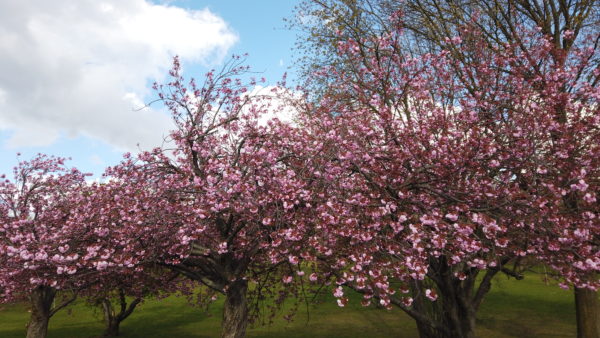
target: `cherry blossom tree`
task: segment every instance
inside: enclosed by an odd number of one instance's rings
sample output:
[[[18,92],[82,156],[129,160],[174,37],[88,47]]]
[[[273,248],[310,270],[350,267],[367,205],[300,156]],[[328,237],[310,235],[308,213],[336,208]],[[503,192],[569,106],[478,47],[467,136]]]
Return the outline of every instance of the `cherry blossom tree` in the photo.
[[[102,302],[107,315],[107,326],[106,335],[116,335],[121,321],[130,315],[143,296],[169,290],[170,284],[166,281],[173,278],[173,274],[159,274],[149,269],[132,269],[133,265],[109,266],[106,260],[115,250],[117,243],[105,240],[111,235],[107,228],[98,227],[100,220],[112,219],[104,202],[111,191],[107,186],[85,183],[85,175],[64,165],[65,159],[39,155],[30,161],[21,161],[14,170],[14,180],[5,179],[0,183],[1,233],[2,237],[1,247],[0,281],[3,303],[28,299],[31,303],[31,317],[28,327],[27,337],[46,337],[50,317],[74,301],[76,296],[106,300],[116,289],[119,296],[119,305],[127,307],[116,314],[109,301]],[[122,295],[134,296],[133,302],[127,306]],[[53,308],[55,297],[61,293],[63,301]]]
[[[77,202],[71,205],[72,216],[64,226],[71,238],[76,238],[79,251],[85,253],[82,264],[92,274],[94,282],[79,293],[89,301],[89,303],[100,306],[104,317],[105,326],[104,336],[119,336],[121,322],[130,316],[138,305],[145,299],[151,297],[165,296],[178,290],[183,286],[176,278],[177,274],[159,266],[149,264],[136,266],[126,258],[117,257],[118,264],[113,263],[115,259],[110,257],[122,253],[125,235],[122,220],[126,219],[130,209],[114,207],[115,197],[119,195],[123,187],[119,182],[108,182],[101,183],[91,183],[81,188]]]
[[[304,124],[313,143],[308,156],[313,180],[320,180],[326,202],[317,206],[319,223],[309,241],[321,269],[337,275],[334,293],[340,305],[346,305],[343,286],[348,286],[364,294],[366,305],[375,297],[383,306],[397,305],[415,319],[422,337],[473,337],[476,312],[490,288],[493,277],[500,272],[520,276],[508,267],[530,257],[551,265],[565,285],[572,284],[580,288],[597,289],[600,257],[598,243],[599,232],[597,195],[599,129],[598,90],[579,74],[590,70],[593,48],[577,48],[572,61],[557,65],[553,60],[555,46],[544,36],[524,30],[521,42],[534,47],[525,52],[517,45],[490,46],[472,30],[465,30],[463,36],[447,39],[454,47],[479,51],[469,64],[452,58],[448,52],[413,57],[403,54],[398,45],[401,34],[399,30],[367,42],[348,39],[338,44],[338,52],[356,62],[348,64],[352,72],[327,68],[315,75],[334,79],[331,92],[306,114]],[[360,46],[374,46],[366,60]]]
[[[85,175],[75,169],[69,169],[64,164],[64,159],[40,155],[29,161],[21,161],[14,169],[12,180],[2,177],[0,184],[0,277],[1,302],[8,302],[28,299],[31,304],[31,316],[27,329],[27,337],[45,337],[50,317],[73,301],[77,291],[87,286],[90,280],[83,277],[90,272],[82,268],[81,262],[84,257],[77,247],[77,239],[65,235],[65,225],[72,216],[72,202],[77,192],[85,183]],[[55,296],[59,290],[65,296],[64,302],[53,307]]]
[[[290,19],[291,25],[296,31],[301,31],[297,44],[301,56],[299,62],[301,73],[305,78],[311,78],[314,69],[325,64],[348,73],[356,72],[356,57],[337,52],[337,46],[351,37],[364,60],[379,56],[378,43],[372,44],[378,37],[392,33],[399,23],[405,30],[402,41],[394,47],[406,54],[421,55],[442,50],[450,51],[455,64],[463,63],[467,66],[477,59],[478,47],[472,50],[465,45],[458,49],[449,37],[463,36],[465,26],[474,26],[479,33],[479,40],[485,40],[486,45],[501,48],[505,45],[521,50],[521,66],[529,65],[528,74],[537,74],[537,65],[528,61],[529,49],[534,50],[537,42],[523,37],[524,30],[536,28],[538,35],[542,35],[554,45],[548,61],[561,67],[565,61],[577,59],[582,47],[598,49],[598,34],[599,2],[595,0],[558,1],[554,0],[539,1],[535,0],[452,1],[426,0],[405,1],[371,0],[347,1],[343,0],[304,0],[296,6],[295,17]],[[585,288],[575,288],[575,300],[579,337],[600,336],[600,304],[597,293]],[[589,66],[570,81],[583,80],[596,88],[599,76],[588,71],[594,68]],[[316,81],[311,80],[312,88],[323,91],[331,90],[328,84],[332,78],[321,77]],[[462,77],[461,81],[477,90],[478,83],[469,77]],[[598,65],[598,53],[593,52],[588,63]],[[402,12],[402,21],[396,20],[396,12]],[[384,78],[378,87],[385,88]],[[566,85],[563,90],[570,93],[570,88]],[[590,44],[590,35],[596,42]]]
[[[120,187],[112,193],[111,212],[119,216],[118,225],[109,220],[102,222],[101,228],[110,228],[113,240],[119,243],[119,247],[105,263],[109,266],[125,265],[138,267],[147,264],[159,264],[201,283],[218,294],[225,295],[222,326],[222,337],[244,337],[249,317],[254,317],[259,308],[247,299],[259,300],[270,295],[279,303],[287,293],[292,292],[303,274],[300,263],[306,229],[298,213],[310,213],[309,194],[306,181],[289,167],[302,143],[289,142],[293,127],[278,120],[263,118],[274,114],[280,107],[266,95],[249,94],[247,85],[255,85],[256,81],[244,82],[238,77],[249,75],[242,59],[235,56],[221,71],[208,73],[203,85],[199,86],[192,80],[186,83],[180,73],[181,69],[177,59],[168,85],[156,85],[160,100],[171,110],[175,127],[163,148],[143,153],[136,157],[127,156],[123,163],[107,171],[107,176]]]

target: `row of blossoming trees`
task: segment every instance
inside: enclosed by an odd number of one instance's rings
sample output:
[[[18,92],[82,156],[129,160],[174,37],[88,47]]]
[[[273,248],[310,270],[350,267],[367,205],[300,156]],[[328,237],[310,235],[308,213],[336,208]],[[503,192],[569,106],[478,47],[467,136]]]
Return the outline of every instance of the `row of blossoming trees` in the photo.
[[[340,306],[346,305],[349,288],[363,294],[365,306],[374,301],[387,308],[399,307],[416,320],[421,337],[474,337],[476,313],[498,272],[519,276],[514,267],[529,261],[548,266],[563,287],[598,289],[600,267],[598,190],[600,186],[600,90],[595,82],[600,70],[593,62],[596,50],[583,45],[568,59],[557,65],[550,37],[524,29],[520,42],[532,45],[526,54],[519,48],[489,46],[467,24],[461,36],[447,40],[456,49],[467,48],[477,56],[468,66],[453,59],[448,51],[413,58],[398,48],[401,29],[368,41],[344,40],[336,52],[355,58],[352,73],[324,69],[313,76],[326,78],[332,89],[322,96],[276,97],[289,91],[279,87],[267,95],[249,95],[250,83],[240,80],[248,69],[236,57],[219,72],[208,73],[202,85],[183,79],[177,59],[169,83],[155,86],[160,100],[170,109],[175,126],[165,147],[124,158],[122,163],[107,170],[102,183],[87,184],[82,173],[65,168],[62,160],[44,156],[19,163],[13,179],[0,182],[0,289],[3,301],[30,299],[32,310],[27,337],[45,337],[50,316],[78,295],[101,300],[113,334],[143,296],[194,288],[194,282],[203,285],[207,299],[219,293],[225,296],[222,325],[222,337],[244,337],[248,321],[262,309],[257,302],[266,299],[275,306],[307,285],[329,285]],[[292,105],[296,113],[291,123],[272,116]],[[120,313],[108,299],[119,296]],[[66,298],[53,308],[58,290]],[[361,56],[365,46],[372,49],[368,60]],[[128,305],[126,295],[135,299]]]

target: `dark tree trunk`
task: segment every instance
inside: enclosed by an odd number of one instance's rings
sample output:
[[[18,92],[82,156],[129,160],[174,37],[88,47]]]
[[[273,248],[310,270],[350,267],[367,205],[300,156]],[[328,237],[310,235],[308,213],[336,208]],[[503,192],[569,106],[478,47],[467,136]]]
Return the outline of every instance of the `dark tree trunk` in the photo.
[[[105,330],[103,336],[107,337],[111,337],[118,336],[119,334],[120,320],[119,322],[118,317],[115,313],[110,299],[106,298],[102,300],[102,309],[103,309],[105,325],[106,325]]]
[[[413,304],[413,309],[421,313],[427,313],[428,319],[438,324],[436,328],[425,322],[417,320],[417,327],[420,338],[471,338],[475,337],[474,333],[475,327],[476,310],[473,303],[464,299],[459,299],[456,291],[463,291],[438,288],[441,297],[433,303],[421,296],[416,298]]]
[[[141,298],[137,298],[132,301],[128,306],[125,294],[123,290],[119,290],[119,298],[120,312],[117,314],[110,299],[106,298],[102,299],[101,303],[104,315],[104,319],[106,327],[103,336],[106,337],[115,337],[119,335],[120,327],[121,322],[127,318],[134,310],[137,305],[141,302]]]
[[[27,338],[45,338],[47,334],[49,320],[52,314],[52,304],[54,300],[56,292],[54,288],[47,286],[38,286],[31,294],[30,298],[31,302],[31,313],[30,320],[27,326]]]
[[[120,322],[113,318],[107,321],[105,330],[103,334],[104,337],[114,337],[119,336],[119,334]]]
[[[586,288],[575,288],[575,300],[577,324],[577,338],[600,338],[600,312],[597,292],[595,292]]]
[[[248,310],[246,297],[247,287],[247,281],[243,280],[238,280],[228,285],[223,313],[222,330],[222,338],[238,338],[245,337],[248,323]]]
[[[430,268],[428,274],[430,281],[413,281],[411,286],[413,297],[412,309],[408,309],[407,313],[416,320],[420,338],[475,338],[476,315],[485,295],[490,291],[492,279],[509,260],[504,258],[497,268],[485,270],[484,276],[478,280],[480,270],[472,268],[463,271],[466,276],[462,280],[457,278],[443,256],[439,258],[430,260]],[[431,282],[434,283],[439,296],[436,301],[430,301],[425,296],[425,290],[432,287]]]
[[[464,313],[464,316],[459,317],[443,314],[445,318],[441,318],[441,321],[447,323],[447,326],[444,326],[444,329],[436,329],[421,322],[417,321],[417,327],[420,338],[475,338],[475,316]]]

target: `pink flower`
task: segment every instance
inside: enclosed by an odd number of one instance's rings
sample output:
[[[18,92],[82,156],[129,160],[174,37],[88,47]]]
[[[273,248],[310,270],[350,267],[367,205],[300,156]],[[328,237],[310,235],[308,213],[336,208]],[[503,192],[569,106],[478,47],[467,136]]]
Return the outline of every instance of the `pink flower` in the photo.
[[[218,246],[218,252],[219,254],[223,254],[227,252],[228,250],[228,246],[227,242],[221,242]]]
[[[295,265],[299,263],[299,260],[297,256],[290,255],[288,258],[288,259],[290,263]]]
[[[339,298],[343,296],[344,295],[343,288],[340,286],[338,286],[335,290],[333,294],[335,296],[333,297]]]
[[[106,269],[108,266],[109,265],[108,262],[104,261],[101,261],[97,262],[96,266],[97,270],[101,271]]]
[[[435,290],[433,289],[426,289],[425,292],[426,297],[430,299],[431,301],[435,301],[438,297],[438,296]]]
[[[451,213],[449,213],[445,215],[446,218],[453,222],[454,222],[458,219],[458,215]]]

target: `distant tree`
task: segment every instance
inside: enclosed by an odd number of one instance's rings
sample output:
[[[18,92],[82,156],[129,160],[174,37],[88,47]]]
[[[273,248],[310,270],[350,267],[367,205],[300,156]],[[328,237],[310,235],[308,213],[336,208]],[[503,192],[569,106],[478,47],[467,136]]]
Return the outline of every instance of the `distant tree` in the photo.
[[[600,2],[593,0],[563,1],[511,0],[476,1],[470,0],[447,1],[431,0],[403,1],[377,0],[304,0],[296,7],[294,16],[288,19],[289,26],[299,31],[296,47],[298,64],[305,78],[310,78],[313,72],[325,66],[331,66],[349,73],[353,72],[350,67],[353,62],[348,55],[337,53],[338,44],[350,39],[354,40],[362,59],[377,58],[380,52],[387,52],[377,44],[377,38],[388,35],[400,28],[404,30],[401,43],[394,52],[399,55],[421,55],[442,50],[450,51],[455,59],[467,64],[472,62],[475,50],[468,48],[455,48],[449,39],[459,35],[466,41],[464,34],[473,29],[481,33],[479,37],[490,47],[500,48],[506,44],[517,46],[525,56],[532,45],[527,44],[522,35],[525,30],[539,29],[539,35],[548,38],[554,45],[553,63],[562,63],[575,56],[571,51],[584,45],[590,38],[595,40],[591,48],[598,48],[598,25],[600,21]],[[599,76],[589,73],[581,73],[578,77],[585,77],[589,83],[597,84]],[[310,82],[314,86],[323,84],[326,79]],[[599,58],[594,53],[592,63],[598,65]],[[319,86],[323,91],[327,86]]]
[[[10,180],[3,177],[0,183],[0,288],[2,292],[0,301],[5,302],[28,299],[31,305],[31,316],[27,329],[27,337],[46,337],[50,317],[73,301],[80,290],[87,287],[92,281],[84,277],[90,273],[88,269],[82,269],[81,262],[85,259],[77,244],[77,238],[71,238],[66,230],[65,225],[72,216],[72,203],[79,190],[85,185],[84,175],[75,169],[68,169],[64,164],[64,159],[40,155],[29,161],[21,161],[14,169],[14,178]],[[54,307],[54,301],[58,291],[66,298],[58,305]]]
[[[85,183],[85,175],[64,165],[65,159],[39,155],[29,161],[22,161],[14,168],[14,180],[4,179],[0,183],[0,278],[1,302],[28,300],[31,304],[31,316],[27,329],[27,337],[46,337],[49,319],[57,312],[73,302],[77,297],[108,299],[113,290],[122,290],[119,295],[135,296],[133,302],[114,316],[110,316],[114,311],[109,301],[102,302],[108,315],[106,335],[118,335],[119,325],[133,310],[140,301],[142,296],[169,290],[168,280],[173,278],[173,274],[154,275],[149,269],[132,269],[133,265],[110,265],[107,258],[118,249],[118,243],[105,241],[112,236],[109,229],[102,227],[102,220],[112,219],[103,203],[108,189],[105,185]],[[55,306],[55,297],[61,294],[62,302]],[[126,299],[121,297],[120,302],[121,307]]]
[[[105,324],[104,336],[119,336],[121,322],[130,316],[141,301],[145,298],[168,294],[179,290],[176,279],[177,274],[156,265],[135,266],[130,260],[123,260],[116,264],[109,257],[122,251],[124,243],[122,239],[123,233],[123,221],[131,211],[113,208],[115,197],[121,193],[122,186],[119,182],[90,183],[80,190],[82,196],[72,206],[72,216],[65,227],[69,232],[70,236],[77,239],[77,245],[81,251],[86,253],[84,257],[88,270],[93,272],[94,283],[80,293],[91,303],[101,307]]]

